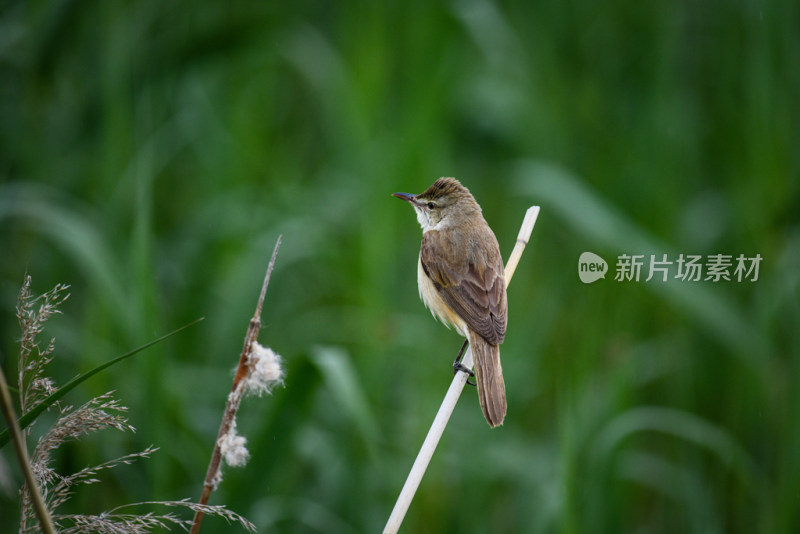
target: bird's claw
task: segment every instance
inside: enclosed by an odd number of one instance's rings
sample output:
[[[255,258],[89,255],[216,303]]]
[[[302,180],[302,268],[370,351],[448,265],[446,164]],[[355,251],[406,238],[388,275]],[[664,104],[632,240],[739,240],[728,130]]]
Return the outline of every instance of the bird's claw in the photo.
[[[456,374],[460,371],[465,373],[471,377],[474,377],[475,375],[474,371],[459,361],[455,361],[453,365],[454,374]],[[466,383],[473,386],[476,386],[476,383],[467,379]]]

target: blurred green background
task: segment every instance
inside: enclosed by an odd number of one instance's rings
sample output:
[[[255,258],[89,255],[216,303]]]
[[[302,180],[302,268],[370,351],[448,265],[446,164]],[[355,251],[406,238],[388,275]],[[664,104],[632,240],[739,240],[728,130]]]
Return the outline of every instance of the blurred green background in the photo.
[[[559,2],[456,0],[450,2],[62,1],[2,2],[0,24],[0,356],[5,372],[15,376],[19,334],[13,307],[27,269],[36,295],[67,282],[73,295],[44,333],[57,339],[52,374],[58,383],[202,315],[205,321],[96,377],[67,396],[72,405],[112,389],[129,409],[135,435],[106,430],[60,450],[57,466],[66,473],[153,445],[161,448],[151,459],[105,473],[101,484],[82,488],[62,511],[96,513],[130,501],[198,498],[236,360],[277,235],[284,238],[266,301],[260,340],[284,356],[288,377],[272,397],[245,400],[238,421],[253,457],[245,468],[229,469],[211,501],[248,516],[264,533],[380,532],[449,383],[459,337],[434,321],[417,297],[416,268],[420,231],[409,206],[389,196],[395,191],[421,192],[438,176],[456,176],[473,191],[507,256],[528,205],[541,205],[541,216],[509,291],[509,329],[502,352],[510,408],[503,428],[489,431],[472,388],[465,391],[404,523],[403,532],[649,533],[798,532],[800,517],[800,4],[791,1]],[[588,249],[614,265],[619,254],[762,254],[757,282],[579,282],[576,260]],[[9,446],[1,451],[14,483],[0,494],[0,531],[16,529],[19,475]],[[223,520],[208,518],[201,532],[231,532]]]

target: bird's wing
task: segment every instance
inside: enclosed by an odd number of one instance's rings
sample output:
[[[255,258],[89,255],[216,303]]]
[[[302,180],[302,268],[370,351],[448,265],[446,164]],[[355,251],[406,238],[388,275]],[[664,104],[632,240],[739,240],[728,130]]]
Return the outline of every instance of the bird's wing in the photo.
[[[468,243],[467,250],[458,250],[454,243],[452,234],[432,230],[425,233],[422,240],[420,258],[424,272],[430,278],[441,297],[450,308],[467,323],[469,327],[490,343],[496,345],[503,342],[506,328],[507,314],[506,292],[503,265],[496,239],[487,226],[488,235],[482,235],[482,246],[478,246],[477,239],[459,239],[462,249],[464,242]]]

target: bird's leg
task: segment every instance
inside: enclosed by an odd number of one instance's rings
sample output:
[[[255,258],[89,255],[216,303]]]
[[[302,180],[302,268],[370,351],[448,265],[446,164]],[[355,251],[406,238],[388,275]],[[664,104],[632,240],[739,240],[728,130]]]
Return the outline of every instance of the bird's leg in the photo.
[[[454,375],[461,371],[466,373],[473,378],[475,375],[474,371],[465,366],[462,361],[464,354],[469,342],[467,338],[463,344],[453,364]],[[477,384],[467,379],[467,384],[474,386]]]

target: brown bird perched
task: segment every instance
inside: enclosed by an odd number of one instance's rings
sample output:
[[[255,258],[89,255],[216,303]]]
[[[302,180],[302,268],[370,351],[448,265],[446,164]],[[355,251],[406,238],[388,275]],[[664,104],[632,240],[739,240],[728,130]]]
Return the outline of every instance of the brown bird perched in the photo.
[[[507,304],[504,268],[497,239],[483,217],[481,209],[468,189],[454,178],[439,178],[422,194],[396,193],[392,195],[410,203],[414,208],[423,232],[418,268],[418,286],[421,299],[434,315],[446,325],[451,325],[472,345],[479,401],[484,415],[491,428],[502,424],[506,413],[506,397],[498,346],[504,341],[507,319]],[[461,353],[454,364],[456,370],[464,370],[460,363]]]

